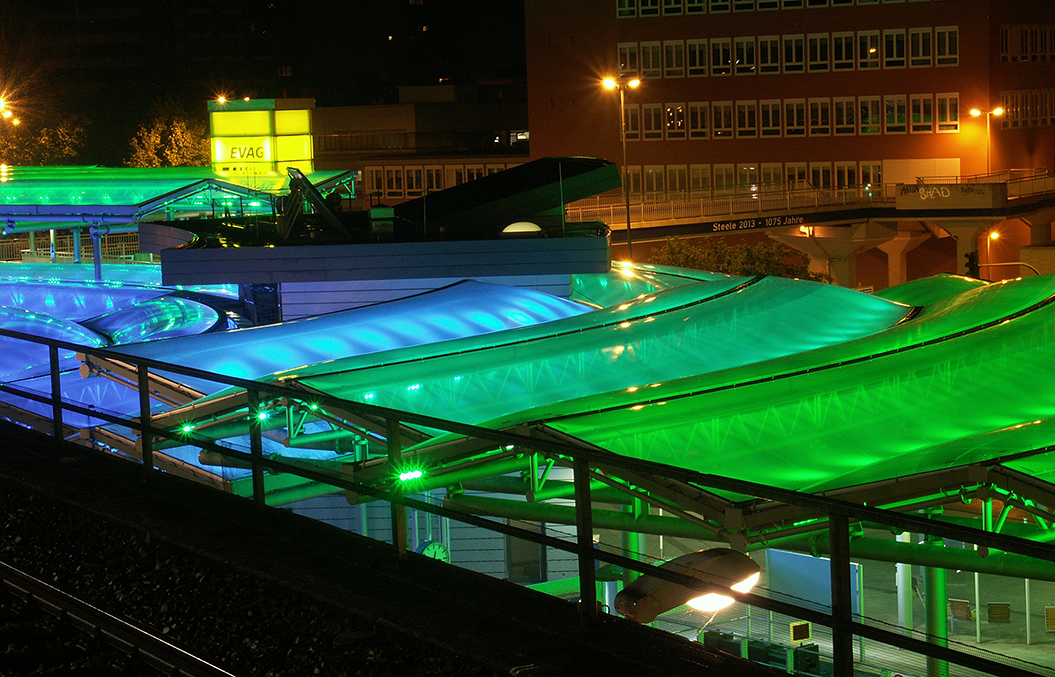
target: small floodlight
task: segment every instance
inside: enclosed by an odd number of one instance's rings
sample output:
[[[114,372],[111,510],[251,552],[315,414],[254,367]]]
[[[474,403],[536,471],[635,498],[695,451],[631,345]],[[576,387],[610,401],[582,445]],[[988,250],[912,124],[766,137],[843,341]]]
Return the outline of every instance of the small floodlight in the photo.
[[[734,599],[725,593],[728,588],[738,592],[748,592],[760,578],[760,566],[745,554],[728,548],[714,548],[683,555],[661,565],[660,569],[685,575],[697,579],[701,585],[690,587],[648,574],[641,576],[617,594],[614,607],[618,613],[640,623],[649,623],[659,615],[684,604],[703,611],[715,612],[733,603]]]

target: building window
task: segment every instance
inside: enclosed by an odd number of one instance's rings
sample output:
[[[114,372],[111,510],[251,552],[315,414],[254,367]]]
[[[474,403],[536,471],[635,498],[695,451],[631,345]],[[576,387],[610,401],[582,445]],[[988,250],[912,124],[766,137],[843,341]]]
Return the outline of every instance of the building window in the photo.
[[[802,9],[804,6],[804,0],[782,0],[782,9]]]
[[[384,177],[383,170],[379,168],[369,168],[365,169],[367,189],[371,194],[379,195],[383,195],[384,185]]]
[[[835,188],[840,189],[851,188],[857,186],[857,162],[835,162]]]
[[[759,181],[758,174],[758,169],[756,164],[740,164],[736,166],[737,172],[737,183],[740,193],[753,193],[758,191],[758,185]]]
[[[640,166],[629,166],[626,172],[628,176],[629,192],[632,194],[640,195],[642,192],[642,171]]]
[[[684,196],[688,188],[687,167],[684,165],[667,166],[667,189],[668,193],[675,193]]]
[[[781,68],[780,59],[780,40],[779,36],[763,36],[758,39],[758,67],[760,73],[779,73]]]
[[[836,6],[849,6],[854,4],[854,0],[831,0],[831,6],[835,7]]]
[[[786,163],[785,168],[785,176],[789,190],[798,189],[803,189],[808,188],[807,174],[807,167],[805,163]]]
[[[639,0],[639,15],[643,17],[654,16],[658,16],[660,13],[660,5],[659,7],[660,0]]]
[[[855,116],[856,104],[856,100],[852,97],[835,98],[833,102],[834,114],[834,135],[853,135],[857,133]]]
[[[635,141],[640,140],[641,129],[640,120],[640,108],[637,104],[625,105],[624,111],[625,137],[627,141]]]
[[[701,14],[706,13],[706,0],[686,0],[686,6],[685,10],[686,14]]]
[[[657,42],[643,42],[640,46],[640,55],[641,77],[647,79],[661,78],[662,68],[662,50],[661,43]]]
[[[664,193],[664,166],[644,166],[644,192],[650,196],[657,197]]]
[[[882,184],[882,163],[878,161],[862,161],[860,164],[860,177],[861,185],[865,186],[871,195],[872,189],[879,190]]]
[[[883,30],[883,68],[901,68],[905,67],[905,46],[906,38],[904,29]]]
[[[809,128],[810,136],[831,136],[831,103],[829,99],[825,98],[823,99],[812,99],[809,101],[810,119],[810,124]]]
[[[666,120],[665,125],[667,140],[682,140],[686,138],[686,133],[685,104],[681,103],[675,104],[667,104],[665,108],[665,114]]]
[[[829,35],[826,33],[821,34],[810,34],[807,39],[808,44],[809,62],[809,72],[827,72],[830,67]]]
[[[734,0],[733,5],[733,11],[739,12],[748,11],[755,11],[755,0]]]
[[[685,72],[684,49],[684,43],[681,41],[664,42],[664,78],[677,78],[684,77]]]
[[[732,102],[727,101],[725,102],[716,102],[712,104],[712,136],[715,138],[730,138],[733,134],[733,106]]]
[[[878,96],[862,97],[858,98],[859,121],[860,125],[859,132],[862,135],[876,135],[881,133],[882,129],[881,106],[881,102]]]
[[[761,128],[760,133],[763,137],[780,137],[782,132],[781,125],[781,112],[782,102],[778,99],[772,100],[761,101],[759,105],[760,123]]]
[[[810,163],[810,182],[813,188],[818,189],[828,189],[832,187],[832,171],[830,163]]]
[[[687,40],[687,54],[688,74],[690,77],[695,76],[706,76],[708,73],[708,42],[704,39]]]
[[[637,43],[620,43],[618,46],[618,52],[619,70],[621,74],[630,74],[637,75],[639,72],[638,51],[638,47]]]
[[[408,167],[405,174],[406,182],[406,197],[417,197],[422,195],[423,187],[423,170],[419,167]]]
[[[807,0],[807,7],[812,8],[819,8],[828,6],[828,0]]]
[[[804,100],[785,100],[784,105],[784,135],[789,137],[798,136],[805,136],[806,127],[805,123],[806,117],[806,105]]]
[[[757,0],[757,9],[760,11],[775,10],[779,8],[779,0]]]
[[[936,64],[939,66],[953,66],[958,65],[958,27],[954,26],[936,27],[935,32],[936,54]]]
[[[785,35],[783,38],[783,69],[785,73],[800,72],[804,72],[804,37],[801,35]]]
[[[402,168],[385,168],[385,197],[403,197],[403,172]]]
[[[845,33],[833,33],[832,38],[833,60],[833,70],[837,71],[846,70],[853,70],[855,66],[855,35],[851,32]]]
[[[617,18],[633,18],[637,16],[637,0],[617,0]]]
[[[737,111],[737,120],[736,133],[738,138],[754,138],[758,136],[757,112],[757,101],[739,101],[736,103]]]
[[[711,184],[711,169],[710,165],[703,165],[698,164],[689,166],[689,174],[690,190],[694,196],[704,196],[710,194]]]
[[[878,31],[862,31],[857,33],[858,59],[858,70],[865,70],[878,69],[880,66],[880,37]]]
[[[485,167],[481,165],[476,166],[474,165],[469,165],[465,167],[465,181],[472,181],[484,177],[486,173]]]
[[[662,140],[664,135],[664,110],[662,104],[642,104],[642,131],[644,140]]]
[[[933,63],[932,32],[930,28],[916,28],[910,30],[909,37],[909,63],[910,67],[931,67]]]
[[[779,163],[763,163],[761,166],[761,187],[763,191],[779,191],[783,189],[783,166]]]
[[[902,134],[906,132],[907,126],[907,101],[905,95],[884,96],[885,118],[884,133],[889,134]]]
[[[683,11],[683,0],[663,0],[663,14],[666,16],[681,15]]]
[[[955,132],[959,131],[958,93],[941,93],[936,95],[937,121],[937,132],[942,133]]]
[[[714,191],[716,195],[730,195],[735,193],[735,181],[736,177],[734,165],[730,164],[714,165]]]
[[[443,189],[443,171],[441,167],[426,167],[424,171],[425,187],[426,192],[438,191]]]
[[[710,5],[709,9],[710,13],[726,13],[730,11],[730,0],[710,0]]]
[[[709,137],[709,104],[705,102],[692,102],[687,105],[688,113],[688,134],[690,139],[705,139]]]
[[[933,97],[928,94],[926,95],[912,95],[910,99],[911,115],[911,124],[910,131],[913,133],[932,133],[934,129],[933,112]]]
[[[732,42],[729,38],[711,40],[711,74],[715,76],[722,75],[729,75],[731,72],[731,64]]]
[[[755,41],[754,37],[748,37],[744,38],[736,38],[735,43],[735,61],[736,65],[735,69],[737,74],[754,74],[756,66],[755,57]]]

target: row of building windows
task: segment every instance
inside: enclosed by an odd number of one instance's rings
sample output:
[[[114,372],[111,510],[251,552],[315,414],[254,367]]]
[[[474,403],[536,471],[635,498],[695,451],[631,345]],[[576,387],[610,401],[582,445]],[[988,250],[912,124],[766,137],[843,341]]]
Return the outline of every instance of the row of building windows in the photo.
[[[618,18],[626,18],[691,15],[737,12],[765,11],[783,9],[823,8],[859,5],[900,4],[932,1],[930,0],[616,0],[616,12]]]
[[[460,184],[499,172],[513,165],[503,164],[462,164],[438,165],[367,167],[363,170],[363,178],[367,194],[377,197],[390,198],[413,198]]]
[[[692,140],[735,138],[785,138],[893,134],[954,133],[959,131],[959,95],[955,93],[765,100],[629,104],[625,106],[625,132],[627,141]]]
[[[957,26],[762,36],[618,43],[617,56],[621,73],[638,75],[645,79],[791,73],[810,73],[955,66],[959,65],[959,32]]]
[[[1004,62],[1031,62],[1055,60],[1055,26],[1049,25],[1006,25],[1001,27],[1001,57]]]
[[[1023,127],[1035,127],[1055,124],[1055,89],[1039,89],[1035,90],[1014,90],[1001,92],[1002,106],[1004,111],[999,123],[1003,129],[1013,129]]]
[[[826,161],[819,162],[700,164],[627,166],[628,182],[631,193],[657,199],[704,199],[738,194],[779,192],[801,189],[845,189],[879,187],[882,183],[882,163],[878,161]]]

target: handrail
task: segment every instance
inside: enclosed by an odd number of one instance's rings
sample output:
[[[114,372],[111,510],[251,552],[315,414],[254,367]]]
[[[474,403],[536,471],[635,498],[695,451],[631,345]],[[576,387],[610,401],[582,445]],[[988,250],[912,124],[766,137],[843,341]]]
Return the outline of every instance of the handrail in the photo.
[[[405,424],[452,432],[480,442],[482,450],[504,448],[538,452],[574,469],[576,480],[575,506],[590,505],[589,474],[591,467],[641,474],[652,474],[683,483],[784,503],[829,516],[829,530],[849,520],[884,524],[897,529],[969,542],[980,542],[1010,552],[1046,559],[1055,558],[1055,546],[956,524],[816,495],[693,471],[645,460],[618,456],[602,448],[518,430],[497,430],[341,399],[305,389],[226,376],[163,361],[130,356],[102,348],[87,348],[62,340],[45,338],[0,328],[0,336],[48,346],[51,359],[51,392],[48,396],[2,382],[0,391],[53,406],[54,431],[63,431],[62,411],[70,411],[134,429],[141,435],[144,470],[154,469],[151,451],[154,438],[177,440],[251,465],[257,502],[263,503],[263,471],[284,473],[353,492],[375,496],[398,506],[410,507],[576,554],[580,561],[580,571],[592,571],[597,560],[695,587],[699,582],[681,575],[661,571],[641,561],[592,547],[592,543],[581,536],[575,543],[445,506],[419,500],[398,490],[398,483],[371,486],[355,480],[355,476],[291,459],[263,456],[260,446],[261,421],[254,415],[242,415],[252,449],[248,452],[225,446],[203,436],[159,428],[152,424],[148,393],[143,392],[148,370],[155,369],[224,384],[246,392],[246,405],[268,399],[286,407],[309,399],[314,405],[348,411],[364,418],[384,421],[386,431]],[[58,376],[60,350],[118,359],[135,366],[139,376],[141,418],[133,419],[63,401]],[[760,608],[784,613],[928,655],[985,671],[1008,666],[910,638],[894,632],[855,623],[848,625],[831,614],[756,595],[729,591],[732,597]],[[591,599],[596,590],[582,582],[584,600]],[[584,508],[582,520],[589,521],[589,510]]]

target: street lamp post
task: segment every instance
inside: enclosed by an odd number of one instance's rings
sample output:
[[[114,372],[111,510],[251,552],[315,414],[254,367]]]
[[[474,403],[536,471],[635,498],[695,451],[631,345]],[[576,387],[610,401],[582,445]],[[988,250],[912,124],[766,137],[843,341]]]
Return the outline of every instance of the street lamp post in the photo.
[[[1001,116],[1004,111],[1000,106],[992,110],[985,111],[975,108],[970,111],[971,116],[977,117],[983,114],[986,116],[986,141],[987,175],[991,173],[991,165],[990,163],[991,149],[990,122],[991,116]]]
[[[621,75],[617,78],[608,77],[602,82],[607,89],[617,89],[619,93],[620,133],[622,148],[623,180],[622,188],[625,202],[626,218],[627,258],[632,261],[632,244],[629,188],[629,173],[627,163],[626,136],[625,109],[625,92],[628,88],[633,89],[640,85],[640,79]]]
[[[992,274],[991,245],[992,241],[999,238],[999,231],[991,230],[986,237],[987,247],[987,258],[986,262],[988,264],[989,269],[987,277],[992,282]]]

